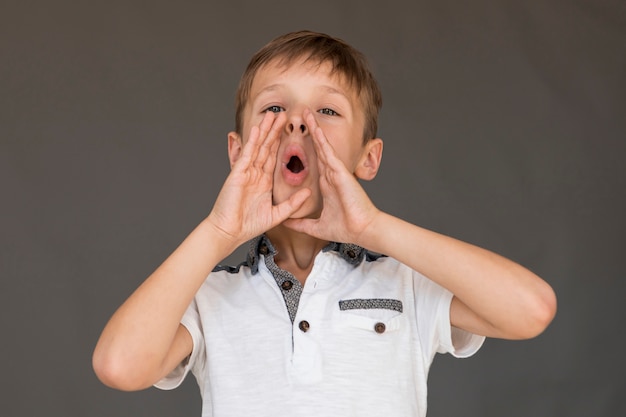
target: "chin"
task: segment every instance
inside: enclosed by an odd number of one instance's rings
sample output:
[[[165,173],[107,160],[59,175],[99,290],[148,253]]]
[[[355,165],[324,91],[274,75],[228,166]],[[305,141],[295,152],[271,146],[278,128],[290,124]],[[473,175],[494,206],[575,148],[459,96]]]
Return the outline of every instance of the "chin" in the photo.
[[[289,217],[292,219],[316,219],[320,217],[322,209],[322,205],[314,201],[308,200],[296,211]]]
[[[319,218],[321,214],[322,208],[322,202],[318,194],[317,197],[314,190],[314,194],[308,198],[300,208],[289,217],[295,219],[308,218],[312,219]],[[294,190],[289,190],[292,192],[278,192],[273,195],[273,204],[276,205],[288,200],[288,199],[292,194]]]
[[[291,219],[317,219],[320,217],[321,213],[321,209],[316,208],[312,208],[310,209],[306,207],[302,207],[290,216]]]

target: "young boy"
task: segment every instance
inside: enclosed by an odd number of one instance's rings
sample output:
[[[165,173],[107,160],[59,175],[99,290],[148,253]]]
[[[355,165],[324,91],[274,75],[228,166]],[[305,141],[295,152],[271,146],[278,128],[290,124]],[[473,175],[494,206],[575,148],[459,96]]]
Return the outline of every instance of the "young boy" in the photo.
[[[228,152],[232,169],[209,215],[115,313],[104,330],[93,355],[95,372],[105,384],[123,390],[138,390],[154,385],[168,390],[177,386],[191,369],[200,385],[204,416],[424,416],[426,412],[426,378],[434,354],[447,352],[462,358],[477,352],[485,336],[513,339],[531,338],[542,332],[555,315],[556,298],[550,286],[528,270],[493,253],[408,223],[376,209],[357,181],[374,179],[381,161],[383,145],[376,133],[381,94],[361,54],[340,40],[312,32],[296,32],[276,38],[253,57],[241,81],[237,95],[236,130],[228,135]],[[215,265],[248,240],[250,244],[247,261],[235,268]]]

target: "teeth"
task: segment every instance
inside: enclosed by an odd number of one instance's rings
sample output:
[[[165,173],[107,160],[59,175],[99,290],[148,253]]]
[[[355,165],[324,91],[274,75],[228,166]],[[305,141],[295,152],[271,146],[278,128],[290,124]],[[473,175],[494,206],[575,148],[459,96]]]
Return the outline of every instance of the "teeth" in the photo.
[[[294,173],[298,173],[302,171],[304,167],[300,158],[296,156],[292,156],[286,166],[290,171]]]

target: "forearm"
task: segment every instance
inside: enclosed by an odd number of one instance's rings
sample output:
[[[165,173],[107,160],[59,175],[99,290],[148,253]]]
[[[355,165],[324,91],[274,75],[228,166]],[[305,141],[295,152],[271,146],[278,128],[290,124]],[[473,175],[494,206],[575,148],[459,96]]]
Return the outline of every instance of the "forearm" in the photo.
[[[110,385],[124,385],[128,387],[149,385],[162,373],[166,358],[172,347],[176,336],[181,318],[197,291],[216,264],[236,248],[205,220],[197,227],[154,273],[149,276],[143,283],[122,305],[114,314],[104,329],[94,352],[94,367],[99,376]]]
[[[229,135],[229,153],[232,169],[219,194],[210,215],[195,229],[166,261],[145,281],[117,311],[106,326],[96,347],[93,359],[94,369],[103,382],[120,389],[137,389],[151,385],[191,352],[192,342],[188,332],[180,327],[180,321],[197,291],[216,264],[230,254],[241,244],[278,225],[299,209],[312,192],[308,189],[301,189],[279,204],[274,205],[272,201],[273,177],[282,128],[286,121],[285,115],[266,112],[260,124],[251,128],[247,142],[233,132]]]
[[[369,249],[391,256],[451,291],[462,302],[451,309],[451,320],[453,325],[489,336],[514,339],[532,337],[541,332],[552,319],[555,309],[555,296],[550,286],[530,271],[514,262],[494,253],[478,247],[416,226],[381,212],[363,235],[361,244]]]

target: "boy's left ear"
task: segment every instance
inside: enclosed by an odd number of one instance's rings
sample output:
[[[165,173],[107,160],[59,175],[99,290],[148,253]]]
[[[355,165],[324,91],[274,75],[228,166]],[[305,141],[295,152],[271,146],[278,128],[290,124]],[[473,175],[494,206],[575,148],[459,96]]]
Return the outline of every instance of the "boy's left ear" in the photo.
[[[376,176],[381,163],[383,147],[383,141],[379,137],[368,141],[364,146],[363,153],[355,171],[356,177],[363,180],[372,180]]]

